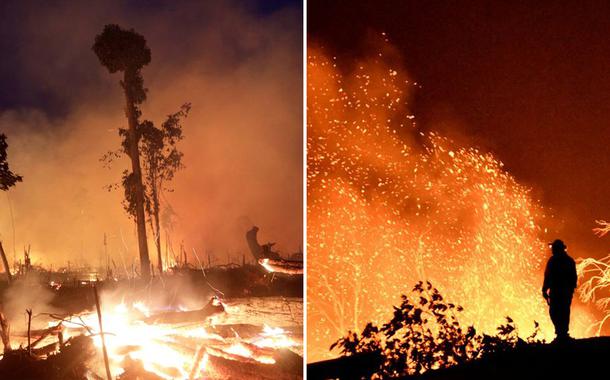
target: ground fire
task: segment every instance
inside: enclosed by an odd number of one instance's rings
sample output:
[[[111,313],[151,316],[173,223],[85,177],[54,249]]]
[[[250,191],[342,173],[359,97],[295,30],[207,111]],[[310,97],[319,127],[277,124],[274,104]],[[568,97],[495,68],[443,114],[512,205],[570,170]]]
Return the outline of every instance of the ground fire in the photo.
[[[135,278],[122,279],[114,277],[101,281],[97,279],[78,282],[57,280],[54,273],[29,265],[12,276],[8,270],[9,286],[2,295],[7,307],[7,300],[27,298],[30,293],[38,300],[48,295],[53,301],[37,310],[25,309],[26,323],[9,323],[9,315],[0,311],[0,328],[4,350],[0,366],[0,377],[63,379],[220,379],[227,378],[294,379],[302,377],[303,345],[302,320],[302,276],[296,276],[284,267],[292,268],[298,261],[288,261],[275,251],[273,258],[283,266],[272,272],[262,264],[222,267],[204,267],[199,260],[199,266],[192,266],[186,261],[170,268],[163,275],[148,282]],[[262,261],[270,257],[269,253],[254,250],[253,257]],[[259,246],[256,237],[249,232],[246,237],[250,243]],[[0,255],[5,255],[0,243]]]
[[[65,364],[60,370],[73,372],[71,379],[85,378],[94,379],[107,378],[104,355],[107,359],[109,375],[114,379],[139,379],[266,378],[297,378],[301,377],[303,347],[300,303],[299,299],[279,297],[257,300],[252,298],[223,300],[214,295],[203,307],[194,308],[176,304],[144,301],[153,299],[148,292],[161,295],[165,291],[160,285],[156,289],[134,288],[126,291],[108,290],[102,292],[100,309],[86,310],[67,314],[28,310],[27,328],[15,323],[10,328],[3,323],[4,356],[0,362],[0,376],[21,376],[18,378],[35,378],[36,368],[53,367],[53,362],[67,355],[72,355],[72,365]],[[81,297],[89,292],[97,297],[97,289],[88,285],[75,292]],[[61,378],[47,372],[48,379]],[[75,347],[79,356],[69,350]]]

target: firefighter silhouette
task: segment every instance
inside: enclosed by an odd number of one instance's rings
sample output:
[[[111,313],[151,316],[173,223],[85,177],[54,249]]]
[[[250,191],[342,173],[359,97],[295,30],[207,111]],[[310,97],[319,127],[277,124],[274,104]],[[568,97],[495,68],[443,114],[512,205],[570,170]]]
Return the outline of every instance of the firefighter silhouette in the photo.
[[[557,239],[549,245],[553,254],[549,259],[546,266],[543,286],[542,290],[543,296],[547,302],[551,319],[555,327],[555,332],[557,336],[556,340],[564,340],[569,338],[570,307],[574,291],[577,285],[577,276],[575,262],[568,254],[566,250],[567,247],[562,240]]]

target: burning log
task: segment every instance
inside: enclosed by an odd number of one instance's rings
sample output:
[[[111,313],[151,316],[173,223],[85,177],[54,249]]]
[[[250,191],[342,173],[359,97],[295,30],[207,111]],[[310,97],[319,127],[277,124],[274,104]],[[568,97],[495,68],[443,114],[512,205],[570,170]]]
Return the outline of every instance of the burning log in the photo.
[[[271,348],[260,347],[254,344],[242,341],[238,344],[242,345],[251,352],[252,357],[257,360],[262,359],[272,359],[274,354],[275,354],[276,350]]]
[[[31,339],[35,339],[31,344],[32,347],[36,347],[39,344],[46,338],[51,335],[57,335],[59,340],[59,336],[62,334],[64,327],[60,321],[57,325],[44,329],[30,329],[29,332],[29,336]],[[14,335],[22,337],[28,337],[28,332],[19,332]]]
[[[208,349],[209,358],[207,367],[211,367],[209,371],[212,372],[211,377],[223,379],[230,378],[246,378],[252,380],[265,380],[276,379],[280,380],[297,379],[302,379],[302,368],[299,364],[298,369],[293,366],[286,366],[275,364],[266,364],[240,357],[236,355],[231,356],[224,353],[220,353]],[[299,357],[300,363],[302,363],[302,358]]]
[[[297,354],[290,350],[286,349],[277,350],[273,356],[277,366],[287,373],[294,373],[295,375],[300,374],[302,377],[303,365],[303,357]]]
[[[182,351],[186,348],[190,349],[189,355],[193,354],[195,350],[193,347],[203,346],[210,347],[208,346],[219,347],[229,347],[230,343],[222,340],[216,339],[204,339],[197,337],[189,337],[178,335],[171,335],[167,337],[172,338],[173,342],[165,342],[165,344],[174,347],[179,347]]]
[[[293,261],[281,259],[276,259],[264,258],[258,260],[259,264],[265,268],[268,272],[275,273],[282,273],[292,275],[303,275],[303,261]]]
[[[257,335],[261,332],[261,327],[256,325],[248,324],[226,324],[222,325],[209,326],[208,330],[224,338],[236,337],[236,334],[243,338],[244,337],[252,337]]]
[[[259,336],[261,332],[261,326],[239,323],[241,324],[227,324],[210,326],[206,328],[209,332],[216,334],[223,338],[228,338],[235,337],[237,335],[242,338],[247,338]],[[281,327],[282,330],[292,336],[300,336],[303,334],[303,330],[301,326],[291,326],[287,327]]]
[[[55,325],[44,329],[30,329],[29,332],[30,337],[40,340],[50,335],[58,335],[64,331],[63,319]],[[28,337],[28,331],[17,331],[14,335],[21,337]]]
[[[163,380],[163,378],[153,373],[146,370],[143,365],[141,361],[134,360],[128,357],[123,363],[123,367],[126,371],[116,379],[119,380]]]
[[[53,343],[49,344],[39,348],[36,348],[32,347],[31,352],[32,350],[32,355],[39,358],[47,356],[58,351],[60,346],[58,341]]]
[[[208,347],[207,350],[209,354],[215,357],[220,358],[224,358],[224,359],[236,362],[245,363],[257,364],[259,362],[253,358],[239,354],[228,352],[224,350],[213,347]],[[263,362],[259,364],[264,364]]]
[[[144,322],[149,324],[160,323],[175,323],[194,322],[203,321],[214,315],[224,312],[225,310],[221,302],[216,297],[212,297],[209,303],[204,307],[202,309],[190,311],[179,311],[167,312],[156,314],[144,319]]]
[[[204,358],[204,356],[205,352],[206,354],[205,345],[201,345],[196,354],[196,356],[193,365],[189,374],[189,380],[194,380],[201,365],[201,363]]]
[[[259,264],[265,268],[268,272],[275,273],[282,273],[292,275],[303,274],[303,261],[297,261],[287,260],[281,257],[279,253],[272,250],[272,248],[275,243],[268,243],[261,246],[258,242],[257,234],[260,229],[256,226],[255,226],[246,233],[246,239],[252,254]]]

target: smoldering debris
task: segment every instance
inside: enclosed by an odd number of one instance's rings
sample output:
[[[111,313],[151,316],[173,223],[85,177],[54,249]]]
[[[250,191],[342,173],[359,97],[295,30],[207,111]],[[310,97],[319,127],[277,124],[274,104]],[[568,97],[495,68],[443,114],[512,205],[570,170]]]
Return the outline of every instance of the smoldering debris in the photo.
[[[0,374],[19,374],[19,378],[64,379],[104,378],[104,362],[101,351],[106,344],[109,364],[113,378],[124,379],[189,378],[221,378],[290,379],[301,378],[303,345],[302,314],[293,319],[294,310],[285,310],[283,304],[289,300],[282,298],[233,300],[228,303],[214,296],[200,309],[189,309],[179,305],[171,306],[153,302],[157,295],[144,287],[131,287],[128,298],[126,289],[102,291],[100,314],[103,320],[103,332],[99,329],[98,314],[93,310],[86,310],[76,313],[37,313],[34,318],[48,327],[24,330],[18,323],[11,332],[12,347],[5,347],[5,353],[0,363]],[[275,320],[287,326],[270,326]],[[93,293],[93,289],[88,286],[79,289]],[[61,377],[66,370],[73,377]],[[147,293],[151,302],[145,302]],[[295,300],[293,307],[302,302]]]

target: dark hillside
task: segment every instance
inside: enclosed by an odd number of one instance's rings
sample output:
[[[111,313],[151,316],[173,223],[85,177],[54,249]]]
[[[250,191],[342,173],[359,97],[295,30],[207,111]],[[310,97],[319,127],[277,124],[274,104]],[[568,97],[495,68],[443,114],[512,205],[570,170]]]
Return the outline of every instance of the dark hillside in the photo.
[[[474,361],[464,365],[439,370],[429,371],[423,375],[403,377],[405,379],[432,380],[487,380],[492,379],[505,380],[518,380],[565,379],[569,378],[576,379],[606,378],[607,364],[610,360],[610,336],[575,340],[562,344],[530,344],[522,345],[508,352],[488,356],[483,359]],[[331,378],[350,379],[356,379],[374,371],[374,367],[378,366],[379,358],[369,354],[360,354],[327,361],[308,364],[307,379],[327,379]]]
[[[517,379],[522,380],[537,379],[563,379],[570,378],[577,379],[606,378],[607,364],[610,360],[610,337],[601,337],[575,340],[562,344],[525,345],[512,351],[473,362],[462,366],[429,372],[423,375],[411,378],[431,380],[435,379],[454,380],[462,379],[466,380],[487,379]]]

